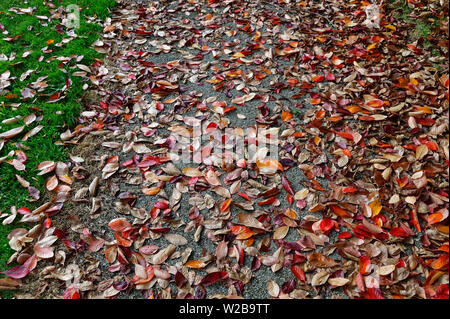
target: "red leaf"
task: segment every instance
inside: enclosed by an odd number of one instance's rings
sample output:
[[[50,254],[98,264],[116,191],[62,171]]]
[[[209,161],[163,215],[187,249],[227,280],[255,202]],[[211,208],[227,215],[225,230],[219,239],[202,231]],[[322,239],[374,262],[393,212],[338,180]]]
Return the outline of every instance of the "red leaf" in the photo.
[[[325,77],[327,81],[333,81],[335,80],[335,76],[331,73],[327,73]]]
[[[393,227],[389,232],[392,236],[401,237],[402,237],[406,238],[410,236],[403,228],[399,227]]]
[[[290,206],[292,206],[292,205],[294,201],[293,195],[292,197],[290,194],[287,194],[286,197],[287,201],[288,201]]]
[[[301,267],[300,265],[294,264],[295,265],[291,265],[291,271],[295,276],[298,280],[305,282],[306,278],[304,272]]]
[[[276,197],[271,197],[266,200],[259,202],[258,203],[259,206],[265,205],[269,205],[274,203],[276,199]]]
[[[368,288],[366,293],[363,294],[363,298],[368,299],[384,299],[384,298],[380,289],[378,288]]]
[[[326,232],[333,228],[335,224],[335,221],[329,218],[324,218],[320,223],[320,229],[324,232]]]
[[[218,282],[224,280],[228,278],[228,273],[226,272],[212,272],[207,275],[201,280],[200,284],[204,286],[208,286]]]
[[[241,240],[247,239],[253,236],[254,234],[248,227],[241,225],[238,225],[231,227],[230,230],[231,233],[237,236],[236,239]]]
[[[178,288],[180,288],[185,284],[187,283],[187,280],[183,274],[179,271],[177,271],[177,273],[175,275],[175,282]]]
[[[312,80],[314,82],[322,82],[325,78],[325,77],[321,75],[317,75],[313,77]]]
[[[353,186],[349,186],[351,187],[345,187],[343,190],[344,193],[353,193],[358,191],[358,188]]]
[[[4,274],[11,278],[15,279],[19,279],[23,278],[27,276],[29,272],[29,269],[26,267],[22,265],[18,266],[17,266],[3,272],[3,274]]]
[[[58,100],[60,96],[60,92],[55,92],[57,93],[52,94],[49,99],[50,103],[52,101],[54,101]]]
[[[338,238],[343,239],[347,239],[352,237],[352,234],[349,232],[343,232],[339,234],[338,237]]]
[[[80,295],[79,290],[80,289],[72,287],[68,287],[65,291],[63,295],[63,298],[66,299],[80,299]]]
[[[289,181],[285,175],[284,173],[282,176],[282,185],[286,192],[293,196],[295,194]]]
[[[288,294],[294,290],[296,284],[294,279],[291,279],[283,284],[281,290],[284,294]]]
[[[170,232],[170,228],[166,227],[157,227],[153,228],[149,228],[149,230],[155,233],[166,233]]]
[[[335,131],[335,135],[336,134],[342,137],[351,141],[353,141],[353,135],[349,133],[345,132],[339,132]]]
[[[17,212],[18,213],[24,215],[31,215],[31,211],[27,208],[26,207],[22,207],[18,209]]]
[[[131,246],[133,243],[133,241],[126,238],[122,236],[118,233],[114,233],[114,236],[119,244],[120,245],[124,247],[131,247]]]
[[[359,259],[359,272],[363,275],[367,274],[370,266],[371,264],[369,257],[365,256],[361,256]]]
[[[241,192],[242,193],[238,193],[236,194],[248,200],[249,201],[251,201],[250,197],[246,194]]]
[[[217,129],[218,125],[216,123],[212,122],[206,127],[206,131],[207,135],[209,133],[211,133]]]

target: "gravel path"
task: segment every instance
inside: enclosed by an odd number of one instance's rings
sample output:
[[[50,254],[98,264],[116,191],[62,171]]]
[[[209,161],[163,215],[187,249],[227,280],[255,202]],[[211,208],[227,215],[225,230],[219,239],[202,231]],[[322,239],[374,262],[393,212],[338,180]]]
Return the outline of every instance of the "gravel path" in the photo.
[[[339,238],[337,229],[353,231],[356,224],[336,208],[339,203],[361,221],[364,217],[359,208],[387,194],[378,194],[378,186],[366,174],[379,154],[377,149],[362,150],[353,141],[365,134],[364,141],[377,137],[377,131],[364,132],[370,126],[348,112],[334,112],[363,90],[353,79],[362,77],[344,64],[327,39],[355,41],[359,30],[345,29],[345,36],[328,32],[340,23],[344,5],[332,2],[252,1],[120,1],[111,18],[106,21],[102,40],[96,43],[97,50],[108,54],[96,77],[98,89],[90,92],[91,101],[81,116],[85,131],[79,128],[75,140],[80,142],[72,154],[73,197],[55,222],[57,228],[68,229],[67,242],[60,244],[57,255],[59,261],[50,272],[41,273],[39,284],[47,298],[59,297],[66,288],[75,287],[86,297],[148,298],[225,297],[261,298],[352,298],[360,296],[361,280],[372,288],[369,276],[361,279],[361,256],[369,256],[374,260],[371,275],[379,274],[378,265],[387,271],[402,258],[410,265],[409,270],[396,269],[392,279],[383,279],[383,293],[389,298],[385,285],[407,279],[412,270],[421,270],[422,265],[409,261],[408,256],[426,255],[417,232],[407,240],[390,237],[372,223],[374,236],[347,239]],[[189,139],[182,149],[195,152],[205,151],[210,140],[223,138],[224,128],[239,133],[256,126],[272,132],[271,140],[278,147],[277,158],[286,170],[264,174],[265,165],[238,162],[178,162],[170,153],[174,142],[180,143],[200,126],[207,138],[198,144]],[[411,295],[424,293],[409,279],[403,288]],[[262,200],[273,197],[260,195],[271,189],[280,191],[269,205],[263,205]],[[342,192],[342,187],[356,185],[361,192],[353,197]],[[333,116],[343,115],[347,118],[333,127]],[[377,90],[381,97],[391,84],[387,82]],[[325,108],[329,122],[317,122]],[[432,240],[443,240],[444,235],[431,231]],[[65,284],[44,283],[53,278],[61,279]],[[372,72],[378,72],[376,66],[360,64]],[[250,228],[253,236],[237,240]],[[282,175],[290,182],[293,194],[282,180]],[[323,230],[323,221],[332,223],[331,229]],[[237,230],[237,225],[247,225],[246,230]],[[342,150],[353,151],[350,158]],[[378,161],[381,168],[389,160]],[[345,129],[348,135],[335,135]],[[146,169],[144,161],[154,162]],[[249,201],[237,193],[249,195]],[[339,73],[339,80],[330,75]],[[379,237],[381,231],[389,238]]]

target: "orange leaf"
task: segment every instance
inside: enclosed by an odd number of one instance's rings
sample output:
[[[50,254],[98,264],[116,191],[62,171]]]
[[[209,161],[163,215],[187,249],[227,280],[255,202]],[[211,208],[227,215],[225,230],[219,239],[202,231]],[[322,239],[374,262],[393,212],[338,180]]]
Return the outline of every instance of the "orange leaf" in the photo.
[[[292,113],[284,111],[283,110],[281,117],[281,118],[284,122],[289,121],[293,117]]]
[[[111,220],[108,225],[110,228],[117,232],[122,232],[132,227],[131,223],[130,223],[126,220],[122,218],[117,218],[112,220]]]
[[[230,197],[229,199],[228,199],[222,204],[221,208],[221,212],[224,212],[228,210],[231,204],[232,200]]]
[[[251,230],[247,228],[246,230],[237,235],[236,239],[239,240],[243,240],[248,239],[254,235],[254,234]]]
[[[334,116],[324,119],[327,121],[333,122],[337,122],[343,119],[342,118],[341,116]]]
[[[437,250],[439,250],[449,253],[449,244],[444,244]]]
[[[226,108],[225,108],[223,112],[225,114],[236,109],[236,107],[234,106]]]
[[[306,134],[302,132],[296,132],[292,135],[295,137],[304,137]]]
[[[295,211],[291,209],[287,208],[284,214],[284,215],[292,219],[296,219],[297,217],[297,215]]]
[[[131,247],[133,241],[126,238],[125,238],[118,233],[116,232],[114,235],[116,239],[119,244],[120,245],[124,247]]]
[[[166,104],[170,104],[175,102],[176,100],[177,102],[177,98],[171,98],[173,99],[168,99],[162,102],[162,103]]]
[[[431,263],[431,267],[436,270],[442,269],[444,267],[448,265],[449,261],[449,256],[448,254],[444,254],[442,255]]]
[[[145,195],[149,195],[152,196],[158,194],[160,192],[160,188],[158,187],[154,187],[148,188],[146,187],[142,189],[142,191]]]
[[[294,79],[295,78],[291,78],[286,81],[292,86],[294,86],[299,83],[298,80]]]
[[[349,150],[345,148],[344,150],[343,148],[343,152],[347,157],[351,158],[351,154],[350,150]]]
[[[427,114],[431,114],[433,113],[432,111],[429,107],[423,106],[425,107],[416,107],[417,110]]]
[[[449,233],[449,226],[445,225],[437,225],[436,228],[438,231],[448,235]]]
[[[247,239],[253,236],[254,234],[248,227],[241,225],[235,225],[237,226],[233,226],[230,230],[232,234],[237,235],[236,239],[240,240]]]
[[[258,168],[259,168],[260,172],[262,171],[264,173],[273,174],[278,170],[279,170],[283,171],[284,169],[281,163],[276,160],[268,158],[265,159],[261,161],[257,161],[256,163]]]
[[[369,121],[374,121],[375,119],[374,117],[370,116],[359,116],[358,119],[363,121],[367,121],[371,122]]]
[[[351,214],[347,211],[338,206],[332,205],[330,205],[330,207],[334,214],[343,218],[353,217],[352,216],[352,214]]]
[[[322,75],[317,75],[313,77],[312,80],[314,82],[321,82],[323,81],[325,77]]]
[[[198,260],[189,260],[185,265],[186,267],[198,269],[203,268],[207,265],[205,262]]]
[[[397,183],[398,183],[401,188],[405,187],[409,182],[409,180],[408,176],[405,176],[401,178],[396,178]]]
[[[319,191],[323,191],[325,190],[318,181],[314,180],[312,180],[313,186],[313,188]]]
[[[367,106],[375,108],[378,108],[384,105],[386,103],[383,101],[378,99],[374,99],[372,100],[371,100],[367,102],[366,103]]]
[[[436,212],[434,213],[429,215],[428,218],[428,223],[431,225],[440,222],[446,218],[442,212]],[[449,215],[447,214],[446,214],[447,216]]]
[[[367,274],[371,264],[370,261],[370,259],[366,256],[361,256],[359,260],[359,272],[363,275]]]
[[[345,107],[345,109],[353,114],[358,112],[362,111],[362,108],[358,106],[354,105],[350,105],[350,106]]]
[[[312,105],[317,105],[321,103],[321,99],[319,98],[315,98],[317,99],[312,99],[311,102]]]

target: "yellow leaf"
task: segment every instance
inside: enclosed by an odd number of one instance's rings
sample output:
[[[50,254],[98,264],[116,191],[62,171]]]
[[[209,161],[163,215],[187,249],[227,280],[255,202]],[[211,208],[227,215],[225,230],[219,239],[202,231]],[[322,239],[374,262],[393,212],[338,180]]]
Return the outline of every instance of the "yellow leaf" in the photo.
[[[237,53],[233,54],[233,57],[236,58],[241,58],[246,56],[240,52],[235,52]]]
[[[381,203],[379,199],[377,199],[375,200],[369,204],[370,207],[372,211],[372,217],[373,217],[379,214],[382,209],[382,207]]]
[[[410,83],[412,83],[413,85],[417,85],[420,83],[414,78],[410,78]]]
[[[385,25],[385,27],[390,29],[394,31],[396,31],[396,27],[392,25],[388,24],[389,25]]]
[[[375,43],[373,43],[371,44],[367,47],[368,52],[369,51],[375,48],[377,44]]]

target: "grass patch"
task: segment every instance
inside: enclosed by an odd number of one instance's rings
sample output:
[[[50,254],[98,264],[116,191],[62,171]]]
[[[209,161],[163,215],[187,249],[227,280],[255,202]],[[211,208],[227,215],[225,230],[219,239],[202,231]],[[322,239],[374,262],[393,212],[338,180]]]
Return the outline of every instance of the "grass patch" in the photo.
[[[435,29],[439,28],[439,19],[436,17],[416,17],[415,14],[419,11],[417,11],[402,0],[388,0],[387,7],[392,15],[399,21],[403,22],[410,25],[414,27],[413,31],[409,33],[409,37],[412,42],[420,38],[426,38],[432,35]],[[432,43],[426,40],[425,40],[423,45],[427,48],[426,46],[432,46]]]
[[[10,206],[34,208],[39,204],[31,202],[27,190],[18,183],[15,174],[22,176],[33,186],[40,190],[43,198],[45,178],[37,175],[36,165],[45,160],[61,161],[66,160],[69,148],[55,145],[61,133],[74,125],[81,108],[79,101],[83,93],[82,87],[86,80],[71,75],[77,70],[76,63],[89,65],[102,56],[90,47],[102,31],[99,25],[89,22],[86,16],[105,18],[109,13],[108,9],[114,6],[115,0],[49,0],[45,2],[41,0],[1,0],[0,5],[0,30],[2,34],[0,38],[0,75],[10,71],[9,85],[0,91],[0,133],[24,125],[24,118],[33,112],[39,120],[26,127],[23,133],[7,142],[0,151],[0,157],[6,156],[12,151],[23,150],[28,158],[25,171],[18,171],[11,165],[5,162],[0,164],[0,214],[9,212]],[[72,38],[66,34],[66,29],[60,25],[61,20],[57,18],[49,19],[56,8],[75,4],[80,7],[80,28],[75,30],[77,37],[66,43],[63,41]],[[0,272],[11,267],[5,263],[12,253],[6,237],[13,228],[25,226],[15,223],[11,225],[0,225]],[[22,99],[22,90],[31,87],[33,82],[46,82],[46,87],[28,100]],[[72,83],[66,91],[66,97],[56,103],[49,103],[49,96],[64,89],[69,79]],[[21,141],[21,137],[37,125],[42,125],[43,129],[26,141]],[[20,14],[9,9],[14,8],[33,8],[33,12]],[[15,123],[4,123],[3,120],[17,118]],[[32,71],[25,79],[21,78],[22,74]],[[73,56],[83,56],[82,61],[77,61]],[[10,297],[11,293],[2,293],[2,297]],[[11,41],[4,40],[13,37],[18,37]]]

